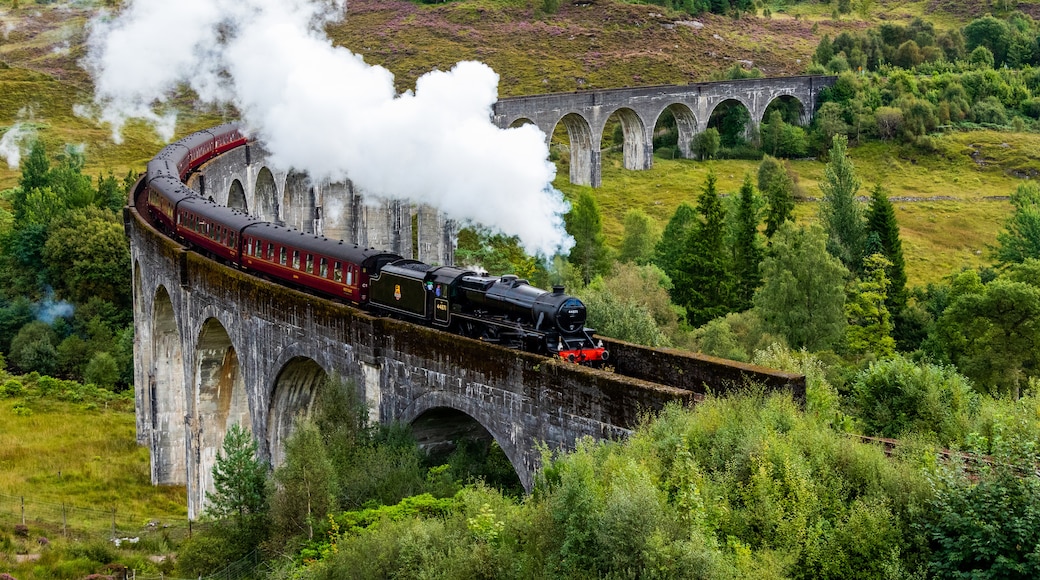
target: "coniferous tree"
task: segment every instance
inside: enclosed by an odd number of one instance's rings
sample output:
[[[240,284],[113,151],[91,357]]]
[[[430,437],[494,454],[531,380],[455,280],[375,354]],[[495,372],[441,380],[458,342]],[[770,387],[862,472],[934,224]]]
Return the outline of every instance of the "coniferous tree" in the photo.
[[[602,230],[602,219],[595,200],[591,194],[583,191],[569,213],[565,217],[566,231],[574,237],[575,244],[569,255],[569,261],[577,267],[586,285],[597,275],[605,273],[609,268],[609,258]]]
[[[618,257],[619,261],[645,265],[653,261],[657,239],[657,233],[650,217],[639,209],[631,209],[624,215],[624,232],[620,251]]]
[[[688,321],[696,327],[731,311],[734,302],[733,291],[733,281],[725,241],[725,212],[716,187],[717,179],[714,172],[710,171],[697,205],[698,221],[687,237],[686,251],[679,259],[677,266],[677,277],[673,279],[675,297],[680,305],[686,308]]]
[[[42,189],[49,184],[50,162],[47,156],[44,144],[39,140],[34,140],[31,146],[30,153],[22,162],[19,186],[13,201],[16,223],[20,223],[24,220],[25,201],[31,192]]]
[[[257,458],[257,444],[250,432],[236,423],[229,428],[225,436],[222,449],[218,450],[213,472],[214,492],[207,492],[207,511],[220,518],[234,517],[240,527],[245,525],[250,516],[261,516],[267,512],[266,483],[268,471],[267,465]]]
[[[866,219],[868,235],[868,242],[865,256],[876,252],[878,248],[871,248],[869,240],[876,234],[881,252],[891,264],[885,268],[889,284],[886,303],[890,313],[897,314],[905,308],[907,303],[905,261],[903,255],[899,228],[893,206],[879,183],[873,189]]]
[[[696,225],[696,209],[684,200],[676,209],[665,228],[661,237],[656,246],[654,262],[674,281],[677,273],[679,259],[685,251],[685,244],[689,234]]]
[[[760,265],[763,255],[763,251],[758,232],[759,220],[755,200],[755,193],[750,174],[746,174],[740,192],[740,196],[736,210],[737,236],[733,250],[736,298],[735,308],[740,311],[750,308],[754,292],[761,283]]]
[[[758,174],[758,184],[759,190],[766,199],[767,206],[765,220],[766,226],[765,235],[770,239],[783,222],[793,219],[794,202],[793,198],[794,182],[780,161],[767,155],[760,164]]]
[[[864,222],[856,195],[861,184],[856,176],[854,166],[847,156],[847,138],[843,135],[834,135],[830,152],[830,160],[825,169],[825,179],[819,184],[823,194],[820,210],[824,228],[828,235],[827,248],[830,253],[841,260],[848,270],[858,272],[867,235]]]

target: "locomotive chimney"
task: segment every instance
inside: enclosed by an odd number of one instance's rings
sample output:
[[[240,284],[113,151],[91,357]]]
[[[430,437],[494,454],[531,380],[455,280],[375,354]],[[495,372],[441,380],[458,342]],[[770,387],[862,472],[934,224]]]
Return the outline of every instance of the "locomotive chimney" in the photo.
[[[565,287],[562,285],[554,285],[552,289],[554,295],[560,295],[564,293]]]

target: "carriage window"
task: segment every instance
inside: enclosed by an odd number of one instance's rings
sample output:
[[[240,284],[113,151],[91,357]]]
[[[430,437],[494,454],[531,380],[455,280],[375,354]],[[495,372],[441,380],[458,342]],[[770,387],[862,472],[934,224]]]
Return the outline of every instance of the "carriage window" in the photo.
[[[247,238],[246,243],[246,252],[245,250],[246,255],[252,255],[253,253],[253,241],[251,238]]]
[[[306,257],[306,271],[309,273],[313,273],[313,257],[311,254],[307,254]]]
[[[267,259],[269,260],[273,260],[274,258],[274,247],[272,243],[268,243],[267,248]]]
[[[346,282],[347,285],[352,285],[353,283],[353,268],[348,268]]]
[[[321,258],[319,262],[319,275],[324,278],[327,278],[328,272],[327,262],[326,258]]]
[[[292,266],[295,270],[300,268],[300,258],[299,251],[293,250]]]
[[[287,261],[287,249],[283,246],[284,247],[280,247],[280,252],[279,261],[282,266],[286,265]]]
[[[341,263],[337,261],[334,264],[334,282],[342,282],[343,278],[343,274],[342,267]]]

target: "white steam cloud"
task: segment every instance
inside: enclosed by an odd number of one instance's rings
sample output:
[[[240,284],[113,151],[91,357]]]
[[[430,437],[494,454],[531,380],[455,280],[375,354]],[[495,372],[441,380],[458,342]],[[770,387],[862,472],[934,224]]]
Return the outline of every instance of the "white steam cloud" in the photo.
[[[433,206],[459,221],[471,220],[518,237],[527,251],[547,255],[567,250],[574,244],[563,228],[562,214],[568,209],[561,193],[550,186],[556,169],[549,161],[544,134],[532,125],[502,130],[490,122],[491,106],[497,99],[498,75],[483,63],[461,62],[448,72],[434,71],[419,78],[414,91],[396,94],[391,73],[330,42],[322,27],[346,13],[345,0],[132,0],[117,17],[97,19],[91,26],[89,58],[84,63],[95,77],[98,118],[111,124],[117,137],[126,118],[137,117],[169,129],[172,125],[167,99],[181,84],[190,86],[205,103],[231,103],[241,112],[244,124],[267,144],[276,166],[307,171],[313,179],[350,180],[369,196],[404,199]]]
[[[32,126],[19,121],[6,130],[0,138],[0,157],[6,160],[7,164],[10,169],[17,169],[20,163],[22,152],[22,147],[35,133]]]

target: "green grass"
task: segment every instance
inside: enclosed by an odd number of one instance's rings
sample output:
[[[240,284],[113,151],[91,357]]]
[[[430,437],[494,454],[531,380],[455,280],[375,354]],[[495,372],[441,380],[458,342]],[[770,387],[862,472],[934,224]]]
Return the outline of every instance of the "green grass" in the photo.
[[[137,445],[135,419],[131,401],[122,403],[118,409],[38,399],[26,402],[19,399],[0,399],[0,495],[25,496],[26,501],[63,503],[105,511],[113,509],[154,519],[186,518],[186,490],[181,486],[151,486],[148,448]],[[14,412],[16,407],[27,408],[32,412],[28,416]]]

